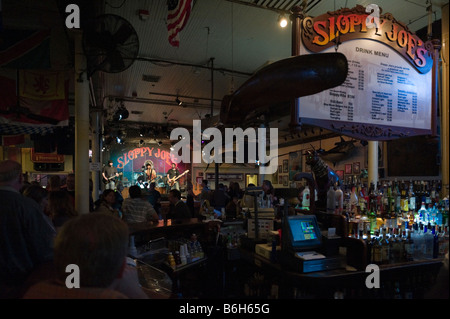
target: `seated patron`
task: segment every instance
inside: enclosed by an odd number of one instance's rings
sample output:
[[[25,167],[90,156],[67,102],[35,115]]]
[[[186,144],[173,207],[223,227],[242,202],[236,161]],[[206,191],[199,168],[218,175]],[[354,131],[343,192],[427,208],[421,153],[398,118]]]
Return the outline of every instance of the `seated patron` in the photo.
[[[84,214],[70,220],[65,223],[55,238],[54,253],[54,263],[55,273],[54,278],[42,281],[32,286],[24,295],[24,299],[148,299],[147,295],[140,287],[136,268],[130,265],[132,261],[127,258],[128,250],[129,233],[127,225],[118,218],[110,215],[92,213],[94,214]],[[76,265],[78,270],[67,271],[67,265]]]
[[[170,203],[170,210],[167,216],[168,219],[187,219],[192,218],[191,212],[190,211],[187,205],[181,199],[181,195],[180,191],[176,189],[171,189],[173,190],[170,190],[168,195],[168,199]]]
[[[106,189],[101,196],[100,201],[97,207],[96,206],[95,212],[107,214],[120,218],[122,217],[118,209],[114,208],[114,204],[116,203],[116,195],[114,190],[110,189]]]
[[[153,206],[149,203],[147,199],[142,196],[141,189],[138,185],[134,185],[129,188],[129,197],[124,200],[122,206],[123,217],[125,221],[129,224],[147,222],[159,222],[159,217]]]

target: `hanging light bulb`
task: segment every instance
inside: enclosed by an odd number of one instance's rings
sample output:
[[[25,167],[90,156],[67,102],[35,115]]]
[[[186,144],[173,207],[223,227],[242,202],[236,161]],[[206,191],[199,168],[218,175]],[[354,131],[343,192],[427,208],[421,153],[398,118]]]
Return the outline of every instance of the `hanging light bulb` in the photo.
[[[284,28],[286,27],[288,22],[286,17],[285,16],[280,14],[278,18],[278,22],[280,26],[280,27]]]

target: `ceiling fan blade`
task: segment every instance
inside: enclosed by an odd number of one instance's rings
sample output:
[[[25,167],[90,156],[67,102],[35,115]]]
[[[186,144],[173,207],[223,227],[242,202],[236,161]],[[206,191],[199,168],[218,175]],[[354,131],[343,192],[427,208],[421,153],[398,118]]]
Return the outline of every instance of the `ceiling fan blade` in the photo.
[[[107,57],[106,61],[110,64],[110,72],[115,72],[123,70],[125,66],[124,60],[120,53],[116,50],[111,51],[107,52]]]
[[[121,44],[125,43],[128,38],[134,33],[134,31],[130,26],[126,24],[122,24],[119,28],[115,33],[112,38],[113,38],[115,43],[117,44]]]

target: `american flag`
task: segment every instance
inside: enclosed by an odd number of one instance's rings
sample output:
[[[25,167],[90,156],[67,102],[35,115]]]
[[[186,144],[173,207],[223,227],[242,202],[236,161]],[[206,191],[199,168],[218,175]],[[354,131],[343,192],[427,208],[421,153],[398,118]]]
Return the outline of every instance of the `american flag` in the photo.
[[[179,32],[183,29],[187,22],[190,14],[193,3],[193,0],[168,0],[168,15],[167,19],[168,31],[168,38],[169,42],[172,46],[179,47]]]

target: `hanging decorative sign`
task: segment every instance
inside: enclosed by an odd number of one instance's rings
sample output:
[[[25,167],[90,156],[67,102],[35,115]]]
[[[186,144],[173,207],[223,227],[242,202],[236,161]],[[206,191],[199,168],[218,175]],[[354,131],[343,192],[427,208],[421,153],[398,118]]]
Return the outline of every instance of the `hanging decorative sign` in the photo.
[[[382,15],[369,29],[367,24],[370,18],[364,7],[358,6],[352,9],[343,9],[313,18],[307,17],[302,22],[302,41],[299,52],[341,52],[347,57],[349,69],[347,79],[342,85],[316,94],[300,98],[299,113],[302,123],[320,126],[356,138],[371,140],[387,140],[399,137],[430,134],[432,122],[432,89],[432,74],[433,58],[425,43],[409,31],[407,27],[393,18],[391,14]]]
[[[426,73],[431,70],[433,63],[432,57],[422,40],[413,33],[409,31],[407,26],[397,20],[389,13],[386,14],[379,18],[373,17],[366,12],[366,8],[358,4],[354,9],[342,9],[335,12],[325,14],[314,18],[308,17],[303,20],[303,25],[302,40],[305,47],[311,51],[317,53],[331,47],[336,47],[336,43],[342,43],[350,40],[362,38],[372,40],[386,44],[396,51],[415,67],[421,73]],[[382,55],[386,53],[372,50],[374,55]]]

